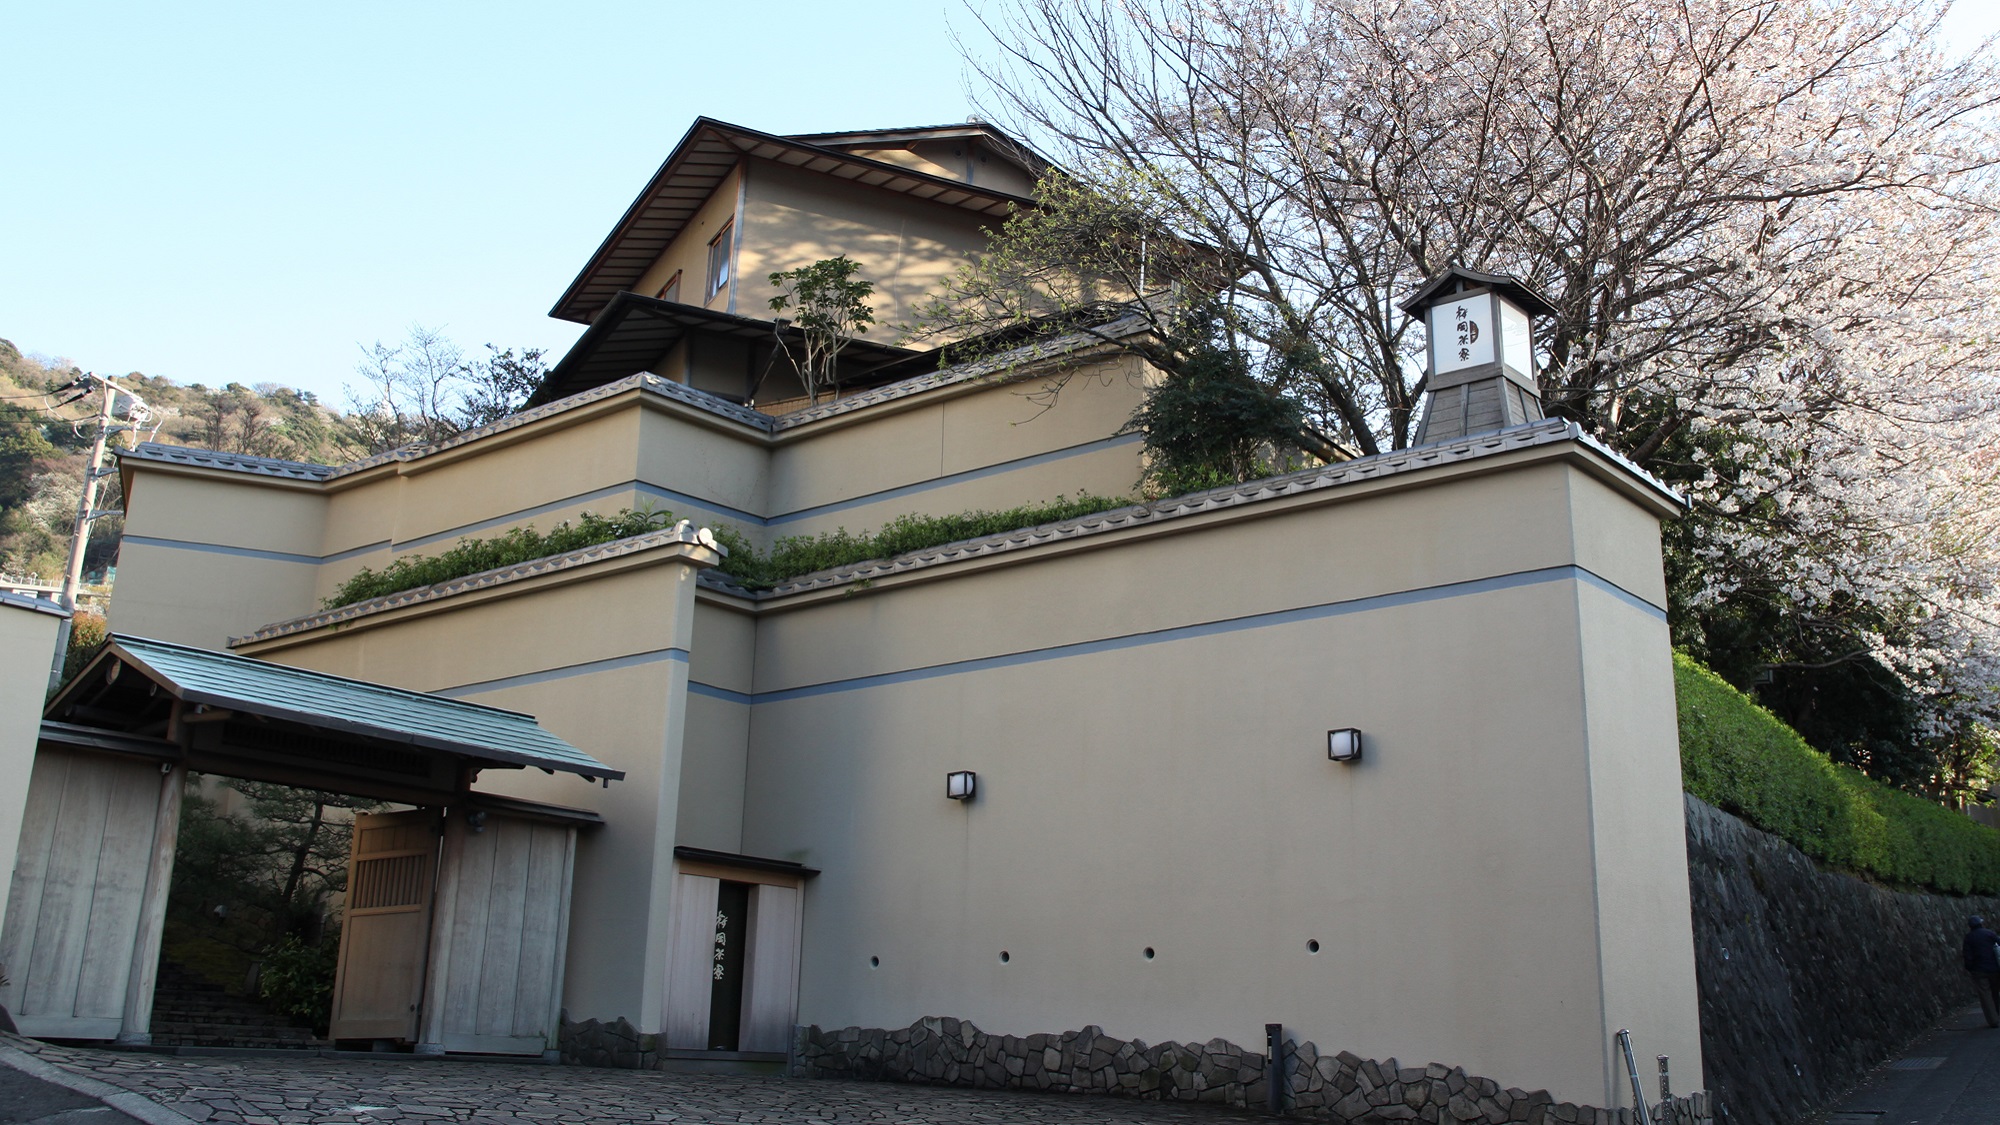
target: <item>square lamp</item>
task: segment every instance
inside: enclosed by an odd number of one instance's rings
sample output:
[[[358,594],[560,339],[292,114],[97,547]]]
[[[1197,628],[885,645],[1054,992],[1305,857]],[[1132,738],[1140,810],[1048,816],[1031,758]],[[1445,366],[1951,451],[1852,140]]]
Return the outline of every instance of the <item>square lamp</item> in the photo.
[[[1361,759],[1363,751],[1363,741],[1362,734],[1358,729],[1346,728],[1327,731],[1327,752],[1329,760],[1346,763],[1352,763]]]
[[[947,795],[950,800],[968,801],[974,796],[976,789],[976,773],[972,771],[954,771],[947,774]]]

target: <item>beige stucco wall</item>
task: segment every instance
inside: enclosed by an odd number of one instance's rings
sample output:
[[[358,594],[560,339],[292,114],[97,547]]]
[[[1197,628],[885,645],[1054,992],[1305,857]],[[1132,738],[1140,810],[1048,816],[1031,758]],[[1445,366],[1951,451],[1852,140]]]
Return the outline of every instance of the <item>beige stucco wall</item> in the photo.
[[[219,472],[144,471],[133,473],[119,557],[119,574],[107,615],[112,631],[210,648],[221,648],[228,638],[315,608],[326,497],[312,486]]]
[[[1098,363],[1069,379],[1051,401],[1046,379],[938,389],[869,412],[862,425],[840,415],[770,436],[641,391],[411,461],[387,464],[323,484],[134,462],[135,500],[128,521],[112,627],[118,631],[214,648],[272,622],[307,614],[363,567],[379,569],[399,558],[443,553],[463,538],[489,538],[526,525],[544,531],[589,512],[608,514],[627,508],[663,510],[705,526],[728,525],[764,549],[781,536],[872,530],[905,513],[945,514],[1044,502],[1082,491],[1111,496],[1130,493],[1141,470],[1139,440],[1115,435],[1143,396],[1146,371],[1136,359]]]
[[[770,317],[769,300],[779,292],[768,283],[768,275],[844,254],[861,265],[857,276],[875,286],[870,301],[876,324],[866,335],[872,341],[895,342],[894,326],[912,319],[917,307],[969,255],[984,248],[988,239],[980,230],[1000,221],[959,209],[760,160],[751,164],[744,209],[744,235],[738,262],[740,286],[733,311],[743,316]]]
[[[566,999],[572,1014],[658,1025],[674,844],[802,861],[825,871],[807,890],[801,1020],[899,1027],[923,1015],[961,1015],[997,1032],[1065,1031],[1093,1022],[1122,1037],[1258,1040],[1267,1021],[1329,1049],[1451,1064],[1579,1102],[1622,1104],[1608,1036],[1629,1025],[1641,1052],[1673,1054],[1684,1084],[1699,1054],[1680,821],[1655,500],[1602,456],[1565,445],[1528,448],[885,579],[872,586],[756,602],[692,591],[686,565],[618,566],[537,579],[243,649],[254,655],[519,709],[631,775],[607,791],[537,773],[489,772],[480,788],[603,811],[611,826],[583,842]],[[640,391],[571,421],[545,421],[324,490],[139,465],[132,526],[191,528],[225,546],[331,554],[378,542],[398,551],[646,496],[700,523],[733,523],[757,541],[843,526],[859,532],[898,514],[1012,506],[1076,491],[1125,492],[1140,470],[1137,443],[1108,441],[1143,394],[1145,370],[1130,362],[1069,383],[1046,414],[1024,384],[946,388],[767,435]],[[113,609],[120,629],[205,643],[311,608],[335,569],[265,559],[153,548],[128,556]],[[241,572],[265,618],[224,627],[159,595],[216,603],[208,574]],[[1324,731],[1349,724],[1368,732],[1369,760],[1351,768],[1325,761]],[[967,807],[943,799],[944,772],[979,770],[982,796]]]
[[[1605,489],[1573,466],[1546,462],[1428,488],[1410,479],[1348,504],[1326,504],[1007,567],[872,591],[761,617],[743,848],[823,868],[809,893],[800,1020],[828,1025],[903,1026],[924,1015],[962,1015],[999,1034],[1059,1031],[1094,1022],[1122,1038],[1258,1041],[1267,1021],[1326,1048],[1454,1065],[1586,1103],[1622,1102],[1606,1064],[1609,1033],[1630,1026],[1642,1051],[1699,1058],[1690,942],[1670,934],[1670,901],[1635,920],[1610,916],[1686,879],[1678,825],[1657,815],[1679,793],[1666,648],[1657,610],[1592,602],[1573,545],[1590,537],[1569,497]],[[1325,760],[1324,731],[1351,724],[1367,732],[1369,760],[1349,768]],[[945,772],[978,770],[981,796],[964,807],[942,797]],[[1605,666],[1629,671],[1586,697],[1585,680]]]
[[[733,221],[737,213],[744,166],[739,163],[724,179],[689,221],[680,234],[642,275],[631,290],[647,297],[657,296],[677,271],[681,274],[680,303],[754,316],[764,316],[762,309],[732,307],[734,285],[727,285],[711,296],[708,291],[708,246],[725,225]]]
[[[0,600],[0,872],[13,873],[36,748],[40,721],[62,614],[20,605],[11,600]],[[8,896],[0,892],[0,930],[4,930]]]
[[[771,455],[767,508],[771,524],[766,536],[809,535],[844,527],[855,532],[875,529],[904,513],[947,514],[1052,501],[1081,491],[1112,497],[1133,494],[1142,468],[1139,438],[1117,434],[1144,397],[1145,377],[1142,363],[1131,358],[1092,365],[1055,390],[1042,378],[982,387],[969,393],[923,396],[905,408],[870,418],[866,425],[815,424],[785,435]]]

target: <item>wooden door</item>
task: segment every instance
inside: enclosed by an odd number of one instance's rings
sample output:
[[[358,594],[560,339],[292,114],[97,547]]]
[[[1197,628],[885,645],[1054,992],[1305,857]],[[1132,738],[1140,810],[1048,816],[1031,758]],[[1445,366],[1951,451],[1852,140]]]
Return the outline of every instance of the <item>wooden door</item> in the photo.
[[[749,902],[749,952],[744,983],[743,1022],[740,1049],[747,1052],[788,1052],[796,1013],[802,916],[800,891],[795,887],[767,884],[754,885]]]
[[[556,1049],[576,835],[575,826],[487,811],[476,833],[460,815],[449,819],[439,891],[422,1050],[537,1055]]]
[[[665,1024],[666,1044],[669,1049],[708,1050],[713,980],[716,922],[721,879],[683,873],[676,875],[672,911],[668,1000]]]
[[[755,1053],[787,1052],[796,1013],[803,898],[797,886],[763,882],[761,872],[738,872],[703,864],[699,873],[683,871],[676,875],[671,931],[668,998],[665,1023],[666,1045],[671,1049],[708,1050],[717,1048],[717,1003],[729,1003],[735,1015],[735,1051]],[[743,946],[739,977],[731,978],[723,956],[731,935],[740,935]],[[718,909],[730,885],[747,890],[747,915]]]
[[[113,1040],[122,1030],[135,957],[144,926],[159,927],[159,918],[147,918],[143,905],[155,847],[164,846],[171,857],[173,823],[159,833],[163,784],[180,785],[180,773],[163,774],[159,762],[149,759],[45,748],[36,751],[0,950],[0,963],[13,980],[0,997],[26,1036]]]
[[[354,821],[347,892],[329,1036],[334,1039],[367,1039],[416,1040],[422,998],[440,834],[438,810],[421,809],[387,814],[358,814]]]

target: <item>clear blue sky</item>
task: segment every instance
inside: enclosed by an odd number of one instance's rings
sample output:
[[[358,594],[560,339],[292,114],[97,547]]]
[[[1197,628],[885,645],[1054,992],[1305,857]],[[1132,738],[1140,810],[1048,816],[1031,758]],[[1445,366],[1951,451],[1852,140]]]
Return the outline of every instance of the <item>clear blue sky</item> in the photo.
[[[61,356],[104,373],[144,372],[186,382],[283,382],[340,404],[363,342],[400,339],[413,321],[440,328],[462,345],[542,346],[558,357],[580,330],[545,313],[697,114],[782,133],[961,121],[971,111],[949,27],[972,22],[954,0],[841,3],[388,4],[108,4],[0,2],[0,36],[10,68],[0,106],[7,173],[0,177],[0,334],[27,352]]]
[[[413,322],[441,329],[462,345],[542,346],[558,357],[580,330],[544,314],[693,118],[701,113],[780,134],[960,121],[972,110],[951,26],[977,42],[975,25],[958,1],[563,4],[401,2],[328,5],[0,1],[0,35],[9,68],[0,105],[7,174],[0,176],[0,333],[27,352],[66,357],[102,373],[145,372],[187,382],[285,382],[340,405],[363,342],[399,340]],[[1951,19],[1957,41],[1972,44],[2000,27],[2000,0],[1965,0]]]

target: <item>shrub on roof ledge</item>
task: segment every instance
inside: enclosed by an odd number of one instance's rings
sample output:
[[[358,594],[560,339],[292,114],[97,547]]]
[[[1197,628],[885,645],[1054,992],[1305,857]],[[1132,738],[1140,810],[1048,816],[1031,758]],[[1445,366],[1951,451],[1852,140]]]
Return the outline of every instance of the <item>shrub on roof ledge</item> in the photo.
[[[842,528],[816,535],[782,537],[768,554],[757,550],[739,531],[724,524],[712,529],[728,554],[719,569],[741,586],[760,590],[801,575],[1102,512],[1130,504],[1130,499],[1078,493],[1075,497],[995,511],[978,510],[943,516],[910,513],[894,518],[876,532],[856,534]],[[463,539],[442,554],[405,556],[378,570],[364,568],[336,589],[321,605],[330,609],[663,529],[675,522],[671,511],[624,509],[607,517],[584,512],[573,525],[566,520],[543,534],[528,526],[485,539]]]

